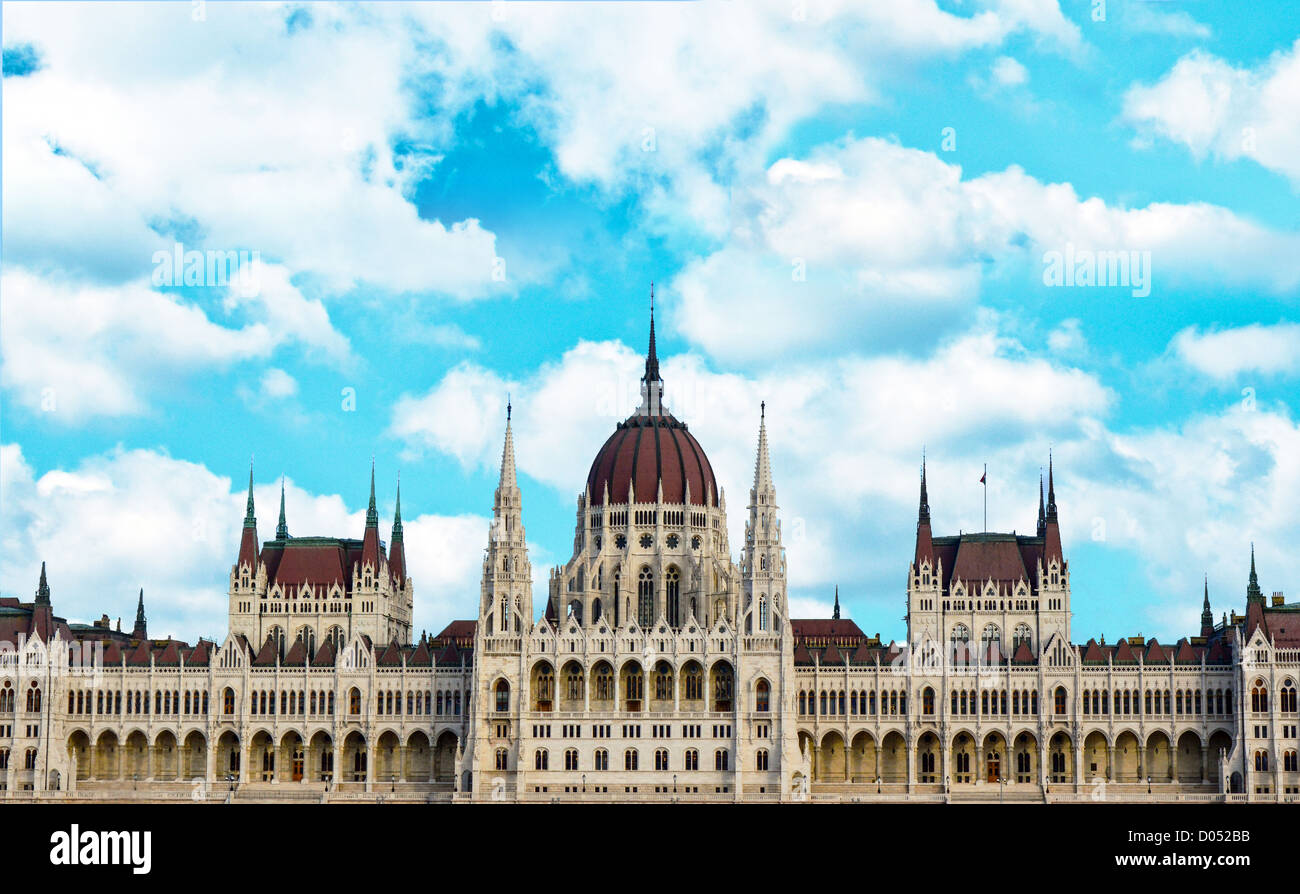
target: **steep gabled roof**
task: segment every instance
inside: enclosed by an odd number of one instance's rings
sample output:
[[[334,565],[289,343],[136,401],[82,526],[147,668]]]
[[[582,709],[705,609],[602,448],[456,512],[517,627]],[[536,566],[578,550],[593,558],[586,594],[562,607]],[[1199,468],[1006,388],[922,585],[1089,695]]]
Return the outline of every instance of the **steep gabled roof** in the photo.
[[[1083,652],[1082,659],[1083,663],[1098,664],[1105,664],[1107,661],[1107,655],[1098,644],[1095,638],[1091,638],[1088,642]]]
[[[378,665],[386,667],[400,667],[402,664],[402,651],[394,638],[378,659]]]
[[[1138,658],[1126,639],[1120,639],[1116,647],[1113,657],[1114,663],[1136,663]]]
[[[272,637],[269,634],[266,640],[252,662],[253,666],[269,667],[275,666],[278,653],[277,645]]]

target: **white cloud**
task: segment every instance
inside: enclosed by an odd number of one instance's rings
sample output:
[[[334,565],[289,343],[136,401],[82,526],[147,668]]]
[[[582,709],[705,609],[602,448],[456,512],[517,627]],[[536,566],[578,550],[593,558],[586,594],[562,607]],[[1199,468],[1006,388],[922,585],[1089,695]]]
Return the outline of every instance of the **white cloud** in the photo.
[[[552,147],[561,174],[615,193],[631,186],[648,191],[647,203],[654,214],[688,221],[718,235],[726,230],[728,205],[723,173],[758,158],[796,122],[826,105],[876,101],[881,84],[902,65],[1000,45],[1012,35],[1031,35],[1045,48],[1075,54],[1083,48],[1079,29],[1062,14],[1056,0],[984,0],[968,16],[943,9],[933,0],[897,0],[891,3],[825,2],[793,5],[783,1],[732,3],[716,1],[684,4],[608,4],[598,14],[561,4],[506,4],[495,23],[481,7],[421,6],[411,11],[446,51],[426,63],[455,93],[488,80],[500,94],[524,94],[523,115]],[[493,51],[490,37],[508,40],[509,52]]]
[[[296,379],[282,369],[276,368],[271,368],[266,371],[261,380],[261,386],[264,393],[273,398],[286,398],[294,396],[298,393],[299,387]]]
[[[106,613],[130,625],[138,588],[143,587],[151,633],[194,641],[197,636],[223,637],[227,629],[228,575],[238,551],[246,494],[246,482],[215,474],[204,466],[151,450],[117,450],[85,458],[74,466],[36,473],[17,444],[0,446],[0,576],[5,594],[31,599],[42,559],[46,560],[56,613],[85,622]],[[476,616],[482,549],[487,543],[488,518],[470,515],[448,516],[420,514],[404,518],[408,568],[416,587],[414,627],[436,632],[451,618]],[[357,537],[364,528],[365,508],[350,509],[339,494],[312,494],[289,480],[286,486],[286,514],[291,534]],[[279,497],[279,480],[255,486],[260,535],[273,534]]]
[[[0,276],[5,301],[0,306],[0,384],[23,406],[46,413],[46,418],[68,425],[96,416],[136,415],[146,411],[151,392],[168,386],[175,378],[269,356],[277,346],[294,343],[326,355],[335,362],[346,362],[350,355],[347,339],[333,329],[320,302],[307,300],[283,278],[279,268],[264,266],[265,289],[252,298],[237,298],[226,292],[228,309],[243,306],[250,321],[236,329],[211,320],[202,308],[173,293],[158,292],[141,280],[117,286],[81,285],[14,270]]]
[[[1300,39],[1287,50],[1278,51],[1254,69],[1240,68],[1198,49],[1181,58],[1165,76],[1150,86],[1134,84],[1125,95],[1123,117],[1146,138],[1157,136],[1184,145],[1198,158],[1209,156],[1225,160],[1250,158],[1300,184],[1300,118],[1295,111],[1295,97],[1300,94]]]
[[[1171,348],[1179,359],[1201,373],[1220,380],[1230,380],[1247,371],[1267,375],[1286,375],[1300,372],[1300,324],[1280,323],[1275,325],[1252,324],[1240,327],[1202,332],[1193,326],[1180,331],[1171,342]]]
[[[1076,317],[1065,320],[1048,334],[1047,343],[1049,349],[1054,353],[1068,355],[1076,355],[1085,352],[1087,348],[1087,342],[1082,332],[1081,323]]]
[[[6,261],[44,270],[79,265],[102,279],[126,279],[145,268],[160,239],[148,229],[197,231],[205,249],[253,249],[296,274],[313,273],[334,292],[369,283],[394,291],[433,290],[466,299],[503,290],[492,282],[495,239],[475,221],[421,220],[407,194],[413,171],[426,171],[453,107],[428,118],[417,108],[406,79],[420,52],[398,13],[346,7],[311,7],[312,26],[288,33],[285,7],[265,3],[208,8],[205,21],[192,21],[189,7],[71,5],[59,8],[6,6],[5,36],[39,46],[45,65],[33,76],[5,81],[4,121]],[[399,140],[425,150],[401,154],[392,147]],[[87,243],[97,247],[89,257],[78,250]]]
[[[1286,291],[1300,283],[1300,235],[1271,231],[1219,205],[1158,203],[1132,210],[1078,195],[1069,183],[1042,183],[1016,166],[964,180],[961,168],[932,154],[876,138],[846,139],[818,147],[803,158],[783,158],[735,188],[737,219],[729,241],[719,250],[686,266],[668,291],[672,321],[683,335],[716,357],[731,362],[761,362],[826,348],[907,343],[916,339],[932,345],[936,336],[970,324],[969,314],[986,277],[1008,269],[1038,287],[1041,282],[1043,252],[1068,248],[1150,252],[1155,297],[1169,283],[1211,283]]]
[[[1213,33],[1209,27],[1197,21],[1186,10],[1159,11],[1150,3],[1125,4],[1122,22],[1130,31],[1180,38],[1209,39]]]
[[[1028,73],[1025,66],[1012,57],[1003,56],[995,60],[992,69],[992,76],[994,81],[1001,86],[1020,86],[1028,82]]]

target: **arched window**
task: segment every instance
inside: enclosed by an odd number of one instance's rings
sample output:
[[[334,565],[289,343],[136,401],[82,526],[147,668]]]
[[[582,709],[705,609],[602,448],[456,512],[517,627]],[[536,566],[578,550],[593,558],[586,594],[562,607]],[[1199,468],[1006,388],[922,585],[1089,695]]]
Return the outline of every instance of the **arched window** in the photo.
[[[684,769],[688,771],[697,771],[699,768],[699,761],[698,750],[694,749],[689,749],[685,752],[684,761]]]
[[[638,753],[636,749],[629,749],[625,751],[625,770],[630,771],[634,771],[638,769]]]
[[[928,715],[934,715],[934,709],[935,693],[932,688],[927,686],[922,693],[922,704],[923,714]]]
[[[655,665],[654,685],[655,699],[661,701],[673,700],[673,674],[671,666],[666,661],[660,661]]]
[[[1259,772],[1267,772],[1269,768],[1269,761],[1268,754],[1265,750],[1260,750],[1255,752],[1255,770]]]
[[[10,681],[6,680],[0,690],[0,713],[12,713],[15,709],[15,694]]]
[[[510,687],[507,681],[503,679],[498,681],[495,687],[496,703],[496,711],[499,713],[504,713],[509,711],[510,692]]]
[[[769,752],[765,749],[759,749],[756,753],[756,770],[761,772],[769,770]]]
[[[643,627],[648,627],[653,624],[654,590],[654,582],[653,575],[649,567],[645,566],[640,571],[638,578],[638,623]]]
[[[1268,710],[1268,693],[1267,688],[1262,680],[1257,680],[1251,692],[1251,698],[1252,712],[1257,713],[1266,713]]]
[[[767,681],[760,679],[756,685],[756,712],[765,713],[770,711],[770,687]]]
[[[655,751],[655,769],[659,771],[669,770],[669,755],[667,750],[662,748]]]
[[[1283,713],[1297,713],[1297,690],[1295,685],[1292,681],[1288,679],[1283,684],[1280,695],[1280,707]]]
[[[965,656],[970,638],[970,633],[968,628],[963,624],[957,624],[952,629],[950,636],[950,652],[956,659]]]
[[[995,648],[1000,650],[1000,643],[1001,635],[1000,628],[994,624],[987,624],[983,630],[981,640],[982,653],[988,654],[991,648]]]
[[[729,758],[729,752],[724,749],[715,750],[715,770],[720,771],[724,771],[728,770]]]
[[[760,631],[767,631],[770,625],[769,608],[768,600],[765,594],[761,594],[759,601],[759,627]]]
[[[549,769],[549,755],[547,750],[543,749],[538,749],[535,753],[535,770],[545,770]]]
[[[565,752],[565,770],[574,771],[579,769],[578,764],[578,753],[576,749],[569,748]]]
[[[1065,687],[1057,687],[1054,693],[1054,713],[1057,715],[1066,715],[1066,705],[1067,699]]]
[[[36,681],[32,681],[26,697],[26,711],[32,713],[39,713],[41,710],[41,691]]]
[[[594,759],[594,769],[600,771],[604,771],[608,770],[608,751],[604,749],[599,749],[595,752]]]
[[[612,668],[607,663],[603,663],[597,668],[596,679],[596,700],[612,700],[614,697],[614,689]]]
[[[1030,628],[1027,624],[1021,623],[1016,626],[1013,636],[1013,650],[1018,649],[1023,642],[1032,653],[1033,648],[1032,637],[1032,632]]]
[[[680,573],[675,566],[670,566],[665,575],[667,610],[667,620],[671,626],[676,627],[680,625],[679,610],[680,584]]]
[[[508,769],[508,751],[504,748],[498,748],[495,753],[495,770],[504,771]]]

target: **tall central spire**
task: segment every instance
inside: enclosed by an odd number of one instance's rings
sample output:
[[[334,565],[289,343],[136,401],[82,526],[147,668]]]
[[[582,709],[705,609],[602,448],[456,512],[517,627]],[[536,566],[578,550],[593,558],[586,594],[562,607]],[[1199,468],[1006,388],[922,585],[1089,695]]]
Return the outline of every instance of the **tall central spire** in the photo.
[[[143,601],[143,589],[141,588],[139,593],[139,597],[136,616],[132,635],[138,639],[143,639],[147,637],[147,624]]]
[[[663,385],[660,373],[657,351],[654,318],[654,286],[652,281],[651,288],[650,326],[648,349],[645,364],[645,371],[641,383],[642,401],[637,411],[637,416],[659,416],[667,414],[662,402]]]
[[[1037,529],[1037,537],[1045,537],[1046,523],[1044,497],[1044,488],[1043,479],[1040,466],[1040,496],[1038,512]]]

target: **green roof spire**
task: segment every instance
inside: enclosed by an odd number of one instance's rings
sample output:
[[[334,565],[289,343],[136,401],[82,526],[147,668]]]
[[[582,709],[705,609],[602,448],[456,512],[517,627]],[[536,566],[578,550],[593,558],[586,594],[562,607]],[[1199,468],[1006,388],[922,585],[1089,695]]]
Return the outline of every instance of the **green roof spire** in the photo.
[[[283,474],[282,481],[279,517],[276,533],[276,538],[280,540],[286,540],[290,537],[287,527],[285,504],[285,484]]]
[[[253,464],[250,458],[249,484],[248,489],[246,515],[243,526],[246,528],[256,528],[254,512],[253,480]]]

